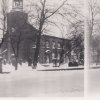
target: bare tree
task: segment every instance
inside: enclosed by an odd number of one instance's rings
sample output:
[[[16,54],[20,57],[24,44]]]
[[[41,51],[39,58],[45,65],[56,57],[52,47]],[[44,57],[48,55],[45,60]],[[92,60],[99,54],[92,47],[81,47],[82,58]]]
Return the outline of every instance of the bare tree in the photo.
[[[3,45],[4,41],[4,37],[7,31],[6,30],[6,25],[7,11],[8,9],[7,0],[0,0],[1,7],[0,16],[1,14],[0,19],[0,24],[1,28],[0,26],[1,33],[0,36],[1,34],[0,39],[0,50],[2,45]],[[2,59],[0,58],[0,74],[2,71]],[[0,51],[0,55],[1,57],[2,52],[1,54],[1,49]]]
[[[71,37],[70,35],[71,39],[70,37],[71,43],[71,53],[72,51],[75,55],[76,56],[71,58],[77,58],[75,59],[79,62],[77,63],[83,64],[84,62],[84,21],[80,21],[79,19],[79,21],[73,24],[70,28],[71,31],[70,32]]]
[[[25,41],[23,42],[27,41],[27,40],[32,42],[32,44],[34,40],[32,36],[28,35],[27,36],[26,38],[26,34],[23,33],[25,33],[24,28],[26,28],[26,26],[27,22],[23,22],[25,23],[21,23],[21,25],[19,24],[20,25],[16,24],[17,27],[12,28],[12,31],[11,29],[12,32],[11,31],[9,38],[10,36],[10,42],[12,50],[14,55],[13,56],[12,63],[14,64],[15,68],[16,71],[18,68],[18,64],[20,60],[20,53],[23,47],[22,48],[23,44],[22,41]],[[30,49],[29,47],[28,49]],[[27,47],[27,44],[26,45]]]
[[[92,52],[94,52],[90,50],[92,50],[92,44],[91,46],[92,42],[92,39],[94,35],[95,32],[96,34],[96,27],[99,25],[98,20],[98,16],[100,16],[100,5],[99,0],[88,0],[87,7],[87,9],[89,13],[88,14],[88,18],[86,18],[87,20],[87,25],[86,23],[87,29],[87,37],[85,38],[88,38],[87,41],[88,46],[87,47],[88,49],[86,50],[90,52],[88,52],[89,54],[89,63],[91,63],[92,59],[91,51]]]
[[[8,1],[6,0],[0,0],[1,5],[1,9],[0,14],[1,14],[0,19],[0,27],[1,25],[0,29],[2,33],[1,34],[2,39],[1,40],[0,47],[1,47],[4,41],[4,37],[7,32],[6,29],[7,31],[7,26],[6,28],[7,22],[6,23],[7,18],[8,6]]]
[[[91,43],[92,55],[92,62],[95,63],[96,63],[96,66],[100,61],[100,34],[99,36],[100,30],[100,25],[98,23],[96,30],[95,29],[96,34],[93,35],[91,39]]]
[[[38,33],[36,47],[34,58],[34,60],[33,64],[35,68],[37,65],[39,53],[40,48],[41,36],[43,32],[46,28],[46,26],[50,23],[52,23],[52,21],[50,21],[50,17],[51,18],[58,13],[60,9],[64,6],[67,1],[68,0],[64,0],[61,5],[57,8],[53,7],[53,10],[52,7],[50,7],[52,8],[48,7],[47,2],[47,0],[39,0],[39,5],[37,4],[33,4],[31,3],[34,8],[35,8],[36,12],[36,16],[33,15],[35,14],[30,15],[31,19],[33,19],[34,20],[35,18],[35,22],[37,23],[35,23],[38,27]]]
[[[18,68],[19,52],[20,46],[20,45],[22,41],[22,33],[20,28],[17,29],[17,34],[15,33],[14,35],[14,33],[10,35],[10,41],[11,45],[14,55],[13,54],[14,57],[12,62],[14,63],[15,69],[16,71]]]
[[[100,15],[100,3],[99,5],[98,0],[89,0],[88,3],[89,14],[89,18],[88,22],[90,30],[90,34],[92,35],[94,31],[95,25],[97,24],[96,20],[97,20],[98,15]]]
[[[62,16],[64,20],[64,22],[68,23],[68,25],[67,25],[64,23],[63,22],[61,26],[63,27],[60,27],[61,29],[62,38],[64,39],[62,42],[62,47],[63,49],[66,43],[65,40],[67,38],[69,38],[72,42],[73,40],[74,45],[74,47],[70,47],[72,46],[72,43],[69,47],[68,50],[65,51],[65,53],[68,57],[70,55],[69,60],[71,60],[71,54],[70,54],[72,50],[74,50],[75,54],[76,53],[78,59],[79,57],[78,55],[84,51],[84,45],[81,46],[82,42],[83,44],[84,28],[84,17],[82,13],[81,14],[82,10],[81,12],[82,9],[78,8],[73,6],[73,4],[71,5],[72,4],[68,5],[70,4],[66,5],[69,7],[65,7],[64,10],[65,12],[63,14],[59,14]],[[64,52],[62,48],[61,58],[63,57],[62,55],[64,55]],[[64,27],[69,31],[64,32]],[[77,44],[74,43],[75,41]],[[70,10],[67,9],[69,8]],[[69,25],[69,29],[68,27]],[[79,41],[80,39],[80,43]],[[80,51],[79,49],[80,47]],[[81,59],[83,59],[82,57]]]

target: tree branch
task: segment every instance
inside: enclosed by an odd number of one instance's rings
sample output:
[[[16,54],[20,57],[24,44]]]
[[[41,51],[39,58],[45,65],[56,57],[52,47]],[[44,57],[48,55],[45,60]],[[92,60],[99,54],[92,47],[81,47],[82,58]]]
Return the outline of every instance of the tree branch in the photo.
[[[45,18],[45,20],[52,16],[64,5],[67,1],[68,0],[65,0],[53,13]]]

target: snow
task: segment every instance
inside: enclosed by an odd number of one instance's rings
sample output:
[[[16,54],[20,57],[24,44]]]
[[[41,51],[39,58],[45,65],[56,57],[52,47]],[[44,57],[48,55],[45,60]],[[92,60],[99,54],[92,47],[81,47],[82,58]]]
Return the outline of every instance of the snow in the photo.
[[[45,65],[38,64],[37,70],[44,70],[57,69],[70,69],[79,68],[83,68],[85,67],[81,65],[81,66],[74,67],[70,67],[69,68],[68,63],[63,63],[65,64],[60,65],[60,67],[53,67],[56,66],[52,64],[52,63],[50,64],[43,64]],[[59,66],[59,64],[57,65]],[[47,67],[44,67],[45,66]]]
[[[60,67],[54,67],[55,65],[51,63],[52,64],[47,63],[49,64],[42,64],[38,63],[37,66],[36,70],[39,71],[39,70],[43,70],[56,69],[66,69],[79,68],[83,68],[84,66],[70,67],[68,65],[68,63],[67,63],[60,65]],[[31,71],[33,71],[32,66],[28,66],[28,64],[26,63],[22,63],[22,65],[19,65],[18,63],[18,68],[17,72]],[[10,73],[15,72],[16,72],[15,69],[15,67],[10,64],[5,64],[7,65],[3,65],[3,72],[12,72]],[[59,66],[59,64],[57,65]]]
[[[2,69],[3,67],[3,72],[11,72],[15,70],[14,68],[15,67],[9,64],[5,64],[7,65],[3,65]]]
[[[27,63],[24,63],[21,67],[20,64],[17,71],[15,71],[13,66],[11,65],[3,65],[3,71],[10,71],[10,73],[8,74],[1,74],[0,77],[0,98],[1,96],[10,97],[37,97],[41,96],[45,97],[52,96],[83,96],[84,92],[84,74],[83,70],[64,71],[48,71],[50,72],[44,71],[37,71],[37,69],[33,69],[30,67],[28,67]],[[38,68],[44,67],[40,64],[38,64]],[[53,65],[49,66],[52,67],[52,66]]]
[[[3,65],[3,66],[2,69],[3,67],[3,72],[11,72],[15,71],[15,67],[11,64],[5,64],[7,65]],[[30,67],[29,68],[27,63],[24,63],[21,65],[18,64],[18,71],[21,71],[33,69]]]
[[[100,67],[100,64],[92,63],[90,66],[90,68],[95,68]]]
[[[88,79],[87,77],[88,83],[88,92],[90,96],[100,95],[100,68],[96,68],[98,69],[89,69],[88,72]]]

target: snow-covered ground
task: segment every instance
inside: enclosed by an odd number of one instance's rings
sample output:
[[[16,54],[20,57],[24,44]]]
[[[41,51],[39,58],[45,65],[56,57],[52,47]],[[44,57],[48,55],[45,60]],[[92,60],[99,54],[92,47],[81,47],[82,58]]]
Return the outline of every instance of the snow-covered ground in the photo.
[[[100,64],[92,63],[94,64],[92,64],[88,67],[92,68],[96,68],[100,67]]]
[[[54,65],[52,64],[44,64],[42,65],[38,63],[36,70],[45,70],[49,69],[47,70],[52,69],[70,69],[71,68],[72,70],[72,67],[71,67],[68,66],[68,63],[63,64],[59,67],[54,67]],[[15,70],[14,66],[7,64],[5,65],[3,65],[3,72],[15,72]],[[21,67],[21,65],[18,65],[18,71],[28,70],[32,70],[32,67],[29,67],[27,63],[23,63]],[[74,68],[83,68],[85,66],[76,66],[78,67],[73,67]]]
[[[54,65],[52,64],[45,64],[48,65],[44,67],[43,65],[38,64],[37,70],[44,70],[57,69],[71,69],[80,68],[84,68],[84,66],[80,65],[82,66],[70,67],[69,68],[68,63],[66,63],[61,65],[59,66],[61,67],[54,67]]]
[[[15,72],[15,67],[11,65],[7,64],[5,65],[3,65],[3,72]],[[30,66],[29,68],[27,63],[24,63],[21,65],[18,64],[18,71],[28,70],[32,69]]]
[[[88,79],[87,77],[88,83],[88,87],[87,85],[88,89],[88,94],[91,96],[99,95],[100,97],[100,68],[96,68],[98,69],[89,69],[88,72]],[[96,67],[97,67],[97,66],[96,65]]]
[[[18,71],[15,71],[13,66],[3,66],[3,71],[9,72],[7,71],[10,70],[10,73],[8,74],[0,74],[0,97],[18,97],[22,97],[43,96],[47,97],[45,96],[72,96],[70,97],[77,96],[83,96],[84,92],[84,71],[82,70],[63,71],[37,71],[36,69],[32,69],[32,68],[27,66],[27,64],[23,64],[22,66],[19,66]],[[44,66],[38,65],[38,67],[42,67]]]

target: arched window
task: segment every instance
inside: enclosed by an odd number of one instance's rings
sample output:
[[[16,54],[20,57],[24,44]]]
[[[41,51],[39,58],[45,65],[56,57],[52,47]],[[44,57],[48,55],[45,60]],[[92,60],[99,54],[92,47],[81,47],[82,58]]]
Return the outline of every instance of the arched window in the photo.
[[[56,45],[56,44],[53,40],[52,47],[54,50]]]
[[[58,57],[57,57],[59,61],[60,59],[60,53],[58,53]]]
[[[14,4],[13,5],[15,9],[22,9],[23,7],[23,0],[14,0]]]
[[[13,33],[15,32],[15,28],[12,27],[11,30],[12,34]]]
[[[46,41],[46,48],[49,48],[49,43],[50,42]]]
[[[52,59],[55,59],[55,53],[52,53]]]
[[[61,43],[58,43],[58,49],[61,49]]]
[[[20,2],[15,2],[15,6],[18,7],[20,6]]]

